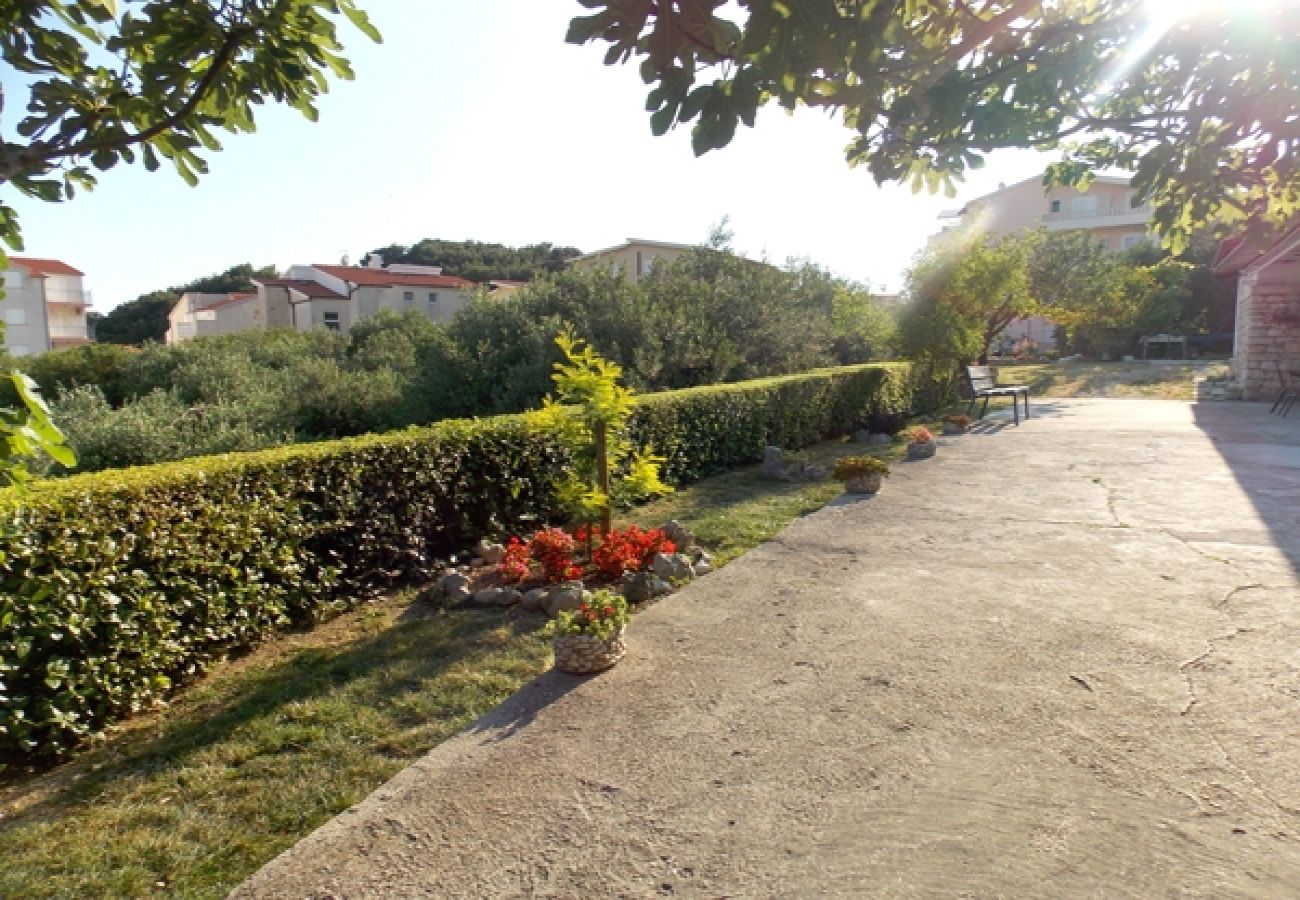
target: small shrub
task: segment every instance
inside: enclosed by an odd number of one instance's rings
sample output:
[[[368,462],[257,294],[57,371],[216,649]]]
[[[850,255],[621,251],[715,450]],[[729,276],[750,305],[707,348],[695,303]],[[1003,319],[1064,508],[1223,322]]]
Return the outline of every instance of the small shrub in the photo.
[[[532,562],[529,545],[525,544],[516,537],[511,537],[506,543],[502,559],[498,566],[498,573],[505,582],[514,583],[525,580],[531,574]]]
[[[528,548],[532,558],[540,566],[544,580],[551,583],[582,578],[582,568],[575,563],[574,556],[578,545],[573,535],[563,529],[551,527],[538,530],[530,540]]]
[[[627,601],[622,595],[606,589],[594,591],[589,599],[584,600],[575,611],[561,611],[547,627],[547,633],[560,636],[569,635],[590,635],[605,639],[610,638],[630,621]]]
[[[837,480],[845,481],[874,475],[889,476],[891,468],[884,461],[868,455],[842,457],[836,460],[832,473]]]
[[[677,548],[661,529],[656,528],[643,531],[633,524],[622,530],[613,530],[601,537],[592,554],[592,561],[601,575],[612,580],[619,578],[627,573],[641,571],[647,568],[655,553],[673,554]]]
[[[960,428],[965,429],[970,427],[973,421],[969,416],[962,414],[946,415],[943,419],[944,423]]]
[[[934,441],[934,435],[927,427],[919,426],[912,429],[910,433],[911,442],[918,444],[930,443]]]

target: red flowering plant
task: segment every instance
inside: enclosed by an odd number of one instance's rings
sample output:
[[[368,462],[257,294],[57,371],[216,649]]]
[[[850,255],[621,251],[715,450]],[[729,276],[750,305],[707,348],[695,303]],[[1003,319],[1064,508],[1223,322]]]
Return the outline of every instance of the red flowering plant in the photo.
[[[604,639],[609,639],[619,632],[629,621],[628,601],[621,595],[605,588],[594,592],[583,600],[576,610],[559,612],[554,620],[547,627],[547,632],[554,636],[577,635],[590,635]]]
[[[929,443],[934,441],[934,434],[927,428],[920,426],[912,429],[910,433],[912,443],[922,444],[923,443]]]
[[[549,583],[581,579],[583,572],[581,567],[575,562],[574,555],[577,548],[577,543],[573,535],[560,528],[548,527],[537,531],[530,540],[528,548],[532,558],[541,568],[543,579]]]
[[[503,557],[497,568],[498,573],[503,581],[510,583],[520,582],[528,578],[532,572],[532,559],[529,545],[524,543],[517,537],[511,537],[505,545]]]
[[[656,553],[673,554],[676,549],[674,543],[668,539],[662,529],[657,528],[642,530],[635,525],[631,525],[621,531],[616,529],[601,537],[599,543],[592,552],[592,562],[603,576],[612,580],[617,579],[626,573],[645,570]]]

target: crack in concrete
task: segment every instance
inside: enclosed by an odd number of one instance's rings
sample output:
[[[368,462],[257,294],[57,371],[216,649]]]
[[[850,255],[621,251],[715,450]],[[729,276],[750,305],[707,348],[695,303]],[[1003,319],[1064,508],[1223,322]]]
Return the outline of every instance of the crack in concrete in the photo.
[[[1265,589],[1265,585],[1257,582],[1232,588],[1217,605],[1214,608],[1222,610],[1227,608],[1233,597],[1242,592],[1257,589]]]
[[[1199,654],[1179,664],[1178,669],[1184,680],[1189,700],[1179,715],[1186,717],[1200,700],[1188,670],[1206,659],[1216,651],[1218,642],[1231,640],[1244,631],[1240,627],[1234,627],[1232,631],[1223,635],[1206,639],[1206,650]]]

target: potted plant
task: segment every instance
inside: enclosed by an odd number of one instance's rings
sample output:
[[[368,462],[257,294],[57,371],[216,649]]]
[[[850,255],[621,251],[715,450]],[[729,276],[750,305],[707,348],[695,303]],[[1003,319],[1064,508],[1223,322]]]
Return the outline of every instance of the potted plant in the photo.
[[[846,492],[858,494],[875,494],[881,489],[884,477],[889,476],[889,465],[883,461],[868,455],[842,457],[836,460],[833,470],[834,477],[844,482]]]
[[[907,459],[912,460],[926,459],[934,456],[937,449],[933,434],[928,428],[922,427],[913,428],[910,434],[911,439],[907,447]]]
[[[548,626],[553,642],[555,666],[558,670],[574,674],[591,674],[610,668],[624,656],[626,649],[624,635],[629,616],[627,601],[623,596],[606,589],[601,589],[586,597],[576,610],[561,610]]]
[[[957,435],[966,433],[972,424],[972,420],[969,416],[961,414],[947,415],[943,420],[943,433],[946,435]]]

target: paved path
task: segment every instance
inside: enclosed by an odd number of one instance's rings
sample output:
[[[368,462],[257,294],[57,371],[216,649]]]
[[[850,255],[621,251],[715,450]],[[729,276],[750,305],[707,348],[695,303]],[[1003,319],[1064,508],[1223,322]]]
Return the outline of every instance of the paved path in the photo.
[[[1258,405],[1086,399],[1039,406],[1029,424],[946,441],[935,461],[901,465],[878,498],[833,505],[796,523],[775,540],[636,617],[630,657],[594,680],[549,674],[266,867],[235,893],[244,897],[815,897],[1299,897],[1300,882],[1300,415],[1282,423]]]

